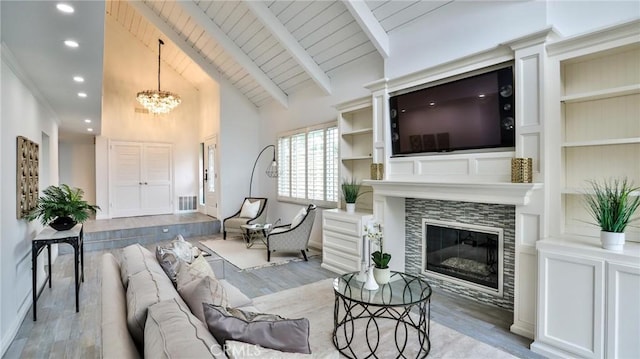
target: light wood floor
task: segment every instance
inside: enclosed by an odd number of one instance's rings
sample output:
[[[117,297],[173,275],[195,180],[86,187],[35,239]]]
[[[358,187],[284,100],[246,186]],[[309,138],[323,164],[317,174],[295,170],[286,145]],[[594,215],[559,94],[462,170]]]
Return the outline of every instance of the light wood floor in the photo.
[[[38,301],[38,321],[33,323],[31,310],[23,322],[15,339],[2,358],[99,358],[101,350],[100,328],[101,316],[100,304],[101,256],[107,251],[85,252],[85,282],[81,285],[80,300],[80,313],[75,313],[73,278],[73,255],[61,255],[53,265],[53,289],[45,287]],[[509,332],[511,314],[506,311],[434,291],[431,308],[432,320],[444,325],[522,358],[541,358],[529,350],[530,340],[513,334]],[[255,297],[337,276],[320,267],[321,257],[315,257],[306,262],[294,262],[279,266],[268,267],[246,272],[241,272],[225,261],[225,278],[251,297]],[[471,352],[468,358],[474,358]]]

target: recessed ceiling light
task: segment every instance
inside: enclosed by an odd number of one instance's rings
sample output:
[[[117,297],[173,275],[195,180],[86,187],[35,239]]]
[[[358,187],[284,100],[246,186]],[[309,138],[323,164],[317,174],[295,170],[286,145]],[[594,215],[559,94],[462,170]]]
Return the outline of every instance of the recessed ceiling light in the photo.
[[[77,48],[79,46],[78,42],[77,42],[73,40],[65,40],[64,43],[67,46],[73,48]]]
[[[480,98],[484,98],[485,96],[485,94],[479,94],[478,97]]]
[[[78,97],[85,98],[87,97],[87,94],[83,92],[79,92],[78,94],[77,92]]]
[[[93,129],[91,128],[87,128],[88,133],[89,132],[93,132]]]
[[[64,13],[72,13],[74,12],[74,8],[71,5],[63,3],[58,3],[56,6],[58,10]]]
[[[91,123],[92,121],[92,120],[87,118],[87,119],[84,120],[85,123]]]
[[[76,82],[80,83],[84,82],[84,78],[81,76],[75,76],[74,75],[73,80]]]
[[[429,103],[430,106],[434,106],[435,105],[435,101],[434,103],[433,101]]]

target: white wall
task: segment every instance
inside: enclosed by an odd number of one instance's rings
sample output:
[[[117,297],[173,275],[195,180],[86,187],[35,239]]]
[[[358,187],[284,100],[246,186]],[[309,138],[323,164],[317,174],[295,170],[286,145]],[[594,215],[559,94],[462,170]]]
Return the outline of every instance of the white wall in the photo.
[[[163,63],[161,67],[161,89],[179,94],[183,102],[167,115],[156,115],[141,113],[134,111],[143,107],[135,100],[137,92],[148,89],[155,89],[157,85],[157,54],[144,46],[111,18],[107,17],[105,23],[105,48],[101,139],[96,144],[96,172],[102,172],[108,166],[106,153],[108,140],[171,143],[173,147],[174,181],[174,210],[177,211],[177,196],[198,195],[198,158],[200,138],[200,95],[196,87],[185,81],[185,79]],[[102,210],[101,219],[108,213],[108,203],[103,201],[108,198],[108,182],[101,180],[96,183],[96,198]]]
[[[564,36],[569,36],[574,35],[628,20],[630,20],[640,17],[640,2],[627,0],[611,0],[601,1],[548,1],[547,12],[548,23],[553,25],[558,32]]]
[[[218,140],[219,147],[220,183],[219,218],[223,219],[233,214],[240,209],[243,199],[249,195],[249,179],[253,163],[261,148],[260,134],[261,130],[261,120],[257,108],[243,95],[223,79],[220,83],[220,134]],[[255,191],[254,196],[259,193]]]
[[[369,91],[362,86],[367,83],[383,77],[383,66],[381,58],[374,53],[336,70],[331,75],[332,95],[324,95],[314,84],[289,95],[289,109],[284,109],[276,103],[266,105],[261,108],[262,123],[260,129],[260,140],[261,147],[270,144],[276,144],[278,134],[282,132],[337,120],[337,110],[333,107],[338,103],[370,95]],[[280,218],[283,224],[289,223],[302,205],[280,202],[276,200],[276,180],[265,177],[264,172],[257,169],[254,181],[254,194],[269,197],[269,207],[268,220],[272,222]],[[322,218],[319,214],[315,221],[310,244],[315,247],[321,247],[321,226]],[[269,159],[263,158],[265,167],[269,163]]]
[[[89,142],[60,142],[58,150],[59,160],[59,182],[84,190],[84,199],[89,203],[96,204],[95,185],[96,181],[95,164],[95,147],[92,140]]]
[[[0,168],[1,197],[0,254],[1,259],[0,284],[0,352],[4,353],[14,337],[25,315],[30,314],[31,296],[31,240],[42,227],[38,222],[29,223],[16,217],[16,136],[24,136],[42,145],[43,134],[49,137],[49,156],[40,158],[44,165],[39,167],[49,168],[49,173],[41,176],[40,189],[58,182],[58,131],[55,114],[47,106],[42,103],[31,89],[30,82],[22,73],[19,67],[6,47],[2,43],[1,91],[2,97],[0,138],[2,161]],[[38,261],[39,284],[44,283],[44,259],[46,255],[44,250]],[[42,178],[47,178],[49,183],[43,183]]]

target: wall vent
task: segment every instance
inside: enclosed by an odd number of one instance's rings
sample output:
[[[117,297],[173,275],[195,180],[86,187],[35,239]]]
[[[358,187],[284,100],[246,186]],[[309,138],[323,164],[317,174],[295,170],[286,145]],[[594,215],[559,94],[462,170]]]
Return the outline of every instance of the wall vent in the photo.
[[[198,206],[197,201],[197,196],[179,196],[178,201],[179,199],[179,211],[196,211]]]

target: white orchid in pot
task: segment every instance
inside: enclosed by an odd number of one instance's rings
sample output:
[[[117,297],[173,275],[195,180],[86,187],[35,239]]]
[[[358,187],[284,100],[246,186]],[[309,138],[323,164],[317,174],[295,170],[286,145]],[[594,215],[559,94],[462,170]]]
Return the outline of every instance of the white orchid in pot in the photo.
[[[585,198],[587,210],[601,228],[601,242],[604,249],[620,251],[623,250],[625,239],[624,231],[629,223],[633,221],[632,217],[635,212],[640,206],[640,198],[636,191],[640,191],[640,187],[635,187],[626,178],[621,180],[618,179],[606,180],[601,183],[594,181],[590,181],[592,191]]]
[[[384,252],[383,243],[383,235],[382,224],[374,220],[368,222],[364,229],[365,235],[371,243],[377,244],[377,250],[371,253],[371,258],[374,264],[373,273],[376,282],[382,285],[388,283],[390,279],[390,272],[389,263],[391,259],[391,254]]]

